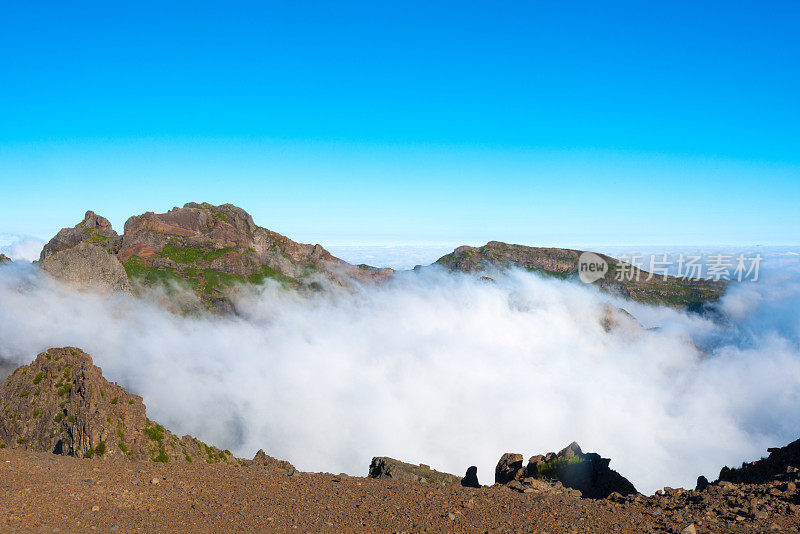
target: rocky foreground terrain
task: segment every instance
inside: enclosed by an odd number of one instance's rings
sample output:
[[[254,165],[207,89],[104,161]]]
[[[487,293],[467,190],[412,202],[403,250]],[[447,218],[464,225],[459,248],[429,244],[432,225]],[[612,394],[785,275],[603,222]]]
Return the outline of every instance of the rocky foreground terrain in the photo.
[[[72,346],[44,351],[30,364],[16,369],[0,388],[0,532],[210,532],[214,531],[449,532],[800,532],[800,495],[797,491],[800,441],[770,451],[769,457],[734,468],[723,467],[718,480],[710,483],[701,476],[694,490],[664,488],[651,497],[640,494],[626,478],[609,468],[610,460],[594,453],[584,453],[575,442],[558,452],[532,456],[524,466],[521,453],[502,454],[490,486],[480,484],[475,467],[468,467],[463,477],[437,471],[428,466],[378,456],[371,461],[368,478],[320,473],[305,473],[260,451],[249,461],[188,436],[178,437],[148,417],[141,398],[106,380],[87,354]]]

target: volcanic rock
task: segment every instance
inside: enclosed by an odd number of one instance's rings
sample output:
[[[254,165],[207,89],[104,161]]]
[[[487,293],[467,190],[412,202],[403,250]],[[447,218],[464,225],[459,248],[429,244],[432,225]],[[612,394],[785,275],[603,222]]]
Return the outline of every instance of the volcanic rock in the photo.
[[[1,253],[0,254],[0,264],[6,263],[6,262],[10,263],[12,262],[11,258],[8,257]]]
[[[416,465],[385,457],[374,457],[371,462],[368,477],[377,479],[388,478],[400,481],[417,482],[445,485],[461,485],[461,477],[431,469],[430,466],[423,464]]]

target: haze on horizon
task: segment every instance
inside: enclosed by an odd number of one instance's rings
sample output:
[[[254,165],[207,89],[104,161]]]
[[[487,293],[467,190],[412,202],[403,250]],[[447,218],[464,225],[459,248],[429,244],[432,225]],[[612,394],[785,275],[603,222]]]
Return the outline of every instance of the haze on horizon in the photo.
[[[125,6],[90,1],[67,5],[54,2],[36,5],[7,3],[1,8],[0,69],[0,232],[12,240],[25,235],[47,240],[62,227],[74,225],[88,208],[109,218],[119,232],[128,216],[148,211],[162,212],[190,201],[237,204],[252,214],[257,223],[303,242],[342,245],[481,244],[493,240],[548,246],[655,245],[797,245],[800,223],[796,202],[800,195],[800,45],[796,32],[798,3],[731,3],[608,6],[579,1],[571,9],[517,1],[478,6],[459,3],[383,5],[370,3],[316,4],[300,9],[290,4],[241,3],[236,11],[223,3],[182,5],[145,2]]]

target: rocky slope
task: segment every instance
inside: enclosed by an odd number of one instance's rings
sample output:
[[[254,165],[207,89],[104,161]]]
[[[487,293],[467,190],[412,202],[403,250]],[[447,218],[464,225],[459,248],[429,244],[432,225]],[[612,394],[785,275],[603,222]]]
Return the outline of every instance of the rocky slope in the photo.
[[[754,462],[744,463],[738,468],[723,467],[717,481],[710,483],[701,475],[694,490],[667,487],[652,496],[612,494],[609,499],[617,503],[643,504],[663,524],[684,521],[688,518],[701,522],[714,531],[725,531],[733,525],[743,525],[758,531],[780,531],[783,521],[788,521],[797,529],[800,524],[800,493],[797,488],[800,481],[800,439],[784,447],[769,449],[769,457]]]
[[[10,258],[1,253],[0,254],[0,264],[7,263],[5,262],[11,263],[12,261]]]
[[[225,311],[231,310],[231,296],[239,287],[249,284],[260,284],[269,279],[277,281],[285,287],[315,289],[331,285],[340,286],[356,281],[381,280],[391,275],[391,270],[355,267],[333,256],[321,246],[297,243],[286,237],[256,225],[249,213],[235,206],[188,203],[182,208],[175,208],[164,214],[147,213],[129,218],[121,237],[112,229],[108,220],[89,211],[75,227],[62,229],[42,250],[40,262],[44,271],[81,289],[92,288],[104,291],[129,290],[139,293],[153,287],[163,289],[172,305],[185,312],[193,306],[192,299],[181,299],[182,293],[195,295],[205,307]]]
[[[122,459],[157,462],[251,464],[294,469],[288,462],[280,462],[260,451],[252,462],[234,458],[229,451],[210,446],[190,436],[178,437],[157,423],[148,419],[142,398],[103,378],[100,368],[94,366],[90,356],[75,347],[51,348],[38,356],[32,364],[17,368],[0,389],[0,448],[22,449],[89,458]]]
[[[602,290],[644,303],[665,305],[699,311],[706,305],[715,302],[724,294],[727,284],[725,280],[689,279],[658,275],[647,281],[649,273],[606,255],[597,254],[610,265],[606,275],[594,283]],[[529,247],[492,241],[481,247],[462,246],[437,260],[435,264],[452,271],[481,272],[491,269],[503,269],[513,266],[550,276],[562,278],[578,278],[578,260],[583,251],[569,249]],[[619,271],[621,280],[617,280]]]

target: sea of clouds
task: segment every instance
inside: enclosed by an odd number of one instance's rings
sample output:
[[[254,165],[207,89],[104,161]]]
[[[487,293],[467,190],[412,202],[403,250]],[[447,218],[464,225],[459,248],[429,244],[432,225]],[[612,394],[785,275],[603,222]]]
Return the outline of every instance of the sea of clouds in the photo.
[[[612,459],[611,466],[648,494],[666,485],[692,487],[699,474],[715,479],[720,467],[762,457],[767,447],[784,445],[800,437],[800,262],[791,250],[767,251],[758,282],[736,284],[721,301],[719,315],[705,317],[613,299],[589,286],[513,271],[492,283],[430,269],[401,273],[383,286],[304,295],[267,285],[237,301],[240,316],[180,317],[162,309],[156,300],[73,292],[22,261],[0,267],[0,357],[14,365],[30,362],[37,353],[52,346],[77,346],[90,353],[108,378],[143,396],[150,416],[178,433],[188,433],[249,458],[260,448],[305,470],[365,474],[372,456],[385,455],[459,474],[476,464],[481,483],[492,484],[495,464],[503,452],[519,452],[526,456],[558,450],[572,441]],[[601,324],[609,303],[627,309],[645,329],[620,328],[606,333]]]

